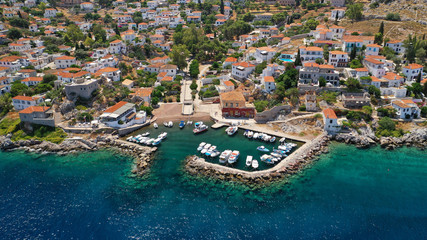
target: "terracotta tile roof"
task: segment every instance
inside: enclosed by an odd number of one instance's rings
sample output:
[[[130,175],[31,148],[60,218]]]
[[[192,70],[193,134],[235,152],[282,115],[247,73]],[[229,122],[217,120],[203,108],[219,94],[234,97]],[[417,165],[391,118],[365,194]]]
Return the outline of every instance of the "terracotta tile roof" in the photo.
[[[129,102],[121,101],[119,102],[113,106],[105,110],[104,113],[112,113],[119,109],[128,103]]]
[[[402,99],[401,101],[406,104],[415,104],[415,102],[411,99]]]
[[[323,64],[324,65],[319,65],[319,68],[324,69],[334,69],[334,66],[333,65]]]
[[[328,108],[323,110],[323,115],[324,113],[325,118],[332,119],[337,119],[337,117],[333,109]]]
[[[355,70],[358,72],[368,72],[368,69],[364,67],[365,68],[356,68]]]
[[[397,101],[393,101],[392,103],[397,106],[401,108],[410,108],[410,106],[409,106],[403,102],[398,100]]]
[[[301,46],[300,49],[305,49],[307,51],[322,51],[323,53],[323,49],[319,47],[311,46],[309,47]]]
[[[142,97],[146,97],[150,96],[153,90],[153,88],[136,88],[132,90],[134,91],[134,93],[130,93],[130,95],[132,95]]]
[[[365,58],[365,61],[372,62],[370,63],[377,64],[384,64],[384,63],[375,59],[371,58]]]
[[[234,63],[233,66],[239,66],[247,68],[248,67],[255,67],[255,65],[245,62],[237,62],[239,63]]]
[[[229,58],[225,59],[225,62],[237,62],[237,58],[231,57],[227,57]]]
[[[374,47],[381,48],[381,46],[377,44],[368,44],[367,47]]]
[[[34,112],[44,112],[50,109],[50,107],[40,106],[31,106],[27,108],[20,111],[19,113],[28,114],[30,114]]]
[[[32,73],[36,72],[36,70],[30,69],[22,69],[17,72],[24,73]]]
[[[169,82],[173,81],[173,78],[170,76],[166,76],[162,78],[161,81],[165,82]]]
[[[419,64],[413,63],[414,64],[410,64],[406,66],[404,66],[404,68],[409,69],[418,69],[423,67],[423,66]]]
[[[224,93],[223,92],[220,96],[221,101],[222,100],[229,101],[245,101],[245,99],[242,92],[238,91],[232,91]]]
[[[304,67],[319,67],[319,64],[318,64],[314,62],[306,62],[305,64],[304,62]]]
[[[75,57],[67,56],[62,56],[55,59],[56,60],[75,60]]]
[[[328,53],[333,54],[349,55],[348,54],[347,52],[339,51],[331,51]]]
[[[132,85],[130,84],[134,83],[134,81],[127,79],[123,81],[122,84],[123,85]]]
[[[274,78],[271,76],[265,76],[264,78],[264,82],[275,82]]]
[[[383,77],[384,79],[391,80],[403,80],[403,77],[400,76],[395,73],[391,72],[386,73]]]
[[[13,99],[17,100],[30,101],[35,101],[39,99],[39,97],[22,96],[21,96],[16,96],[11,99]]]
[[[8,56],[6,57],[5,57],[1,59],[0,60],[0,61],[7,62],[13,62],[19,59],[24,59],[24,57],[16,56]]]
[[[30,77],[26,78],[20,82],[23,82],[36,81],[40,82],[44,79],[41,77]]]
[[[230,81],[225,81],[223,82],[225,86],[230,86],[228,87],[233,86],[235,85]]]

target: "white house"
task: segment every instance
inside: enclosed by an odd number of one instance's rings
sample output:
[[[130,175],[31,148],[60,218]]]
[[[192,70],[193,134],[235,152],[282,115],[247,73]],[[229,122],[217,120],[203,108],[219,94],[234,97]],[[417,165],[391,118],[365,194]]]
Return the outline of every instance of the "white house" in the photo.
[[[329,58],[328,62],[329,64],[334,66],[335,67],[345,67],[347,66],[349,61],[349,57],[347,52],[339,51],[330,51],[329,54]]]
[[[363,60],[363,63],[370,73],[374,76],[378,78],[380,78],[385,75],[385,64],[382,62],[373,58],[367,57]]]
[[[380,46],[376,44],[370,44],[366,45],[365,55],[372,55],[376,56],[380,54],[379,53],[381,46]]]
[[[255,65],[245,62],[240,62],[232,64],[232,77],[238,80],[246,80],[251,73],[255,70]]]
[[[423,67],[422,65],[413,63],[403,67],[402,73],[405,75],[406,79],[406,81],[412,81],[416,79],[421,72],[421,75],[423,71]]]
[[[340,131],[341,127],[338,123],[338,119],[333,109],[328,108],[323,110],[323,114],[324,130],[328,132],[329,133],[335,133]]]
[[[324,59],[323,54],[323,49],[319,47],[313,47],[315,46],[308,47],[302,46],[299,48],[300,52],[301,61],[305,62],[309,61],[313,61],[313,62],[317,59]]]
[[[224,67],[231,65],[235,63],[237,63],[238,59],[237,61],[237,58],[231,57],[227,57],[229,58],[226,58],[223,64],[223,68]]]
[[[266,61],[267,62],[271,60],[274,56],[276,54],[276,50],[270,47],[259,47],[261,48],[257,48],[255,52],[255,56],[254,56],[259,63]]]
[[[331,11],[330,19],[334,20],[338,20],[344,18],[345,14],[345,10],[343,9],[336,8]]]
[[[107,68],[103,68],[97,71],[94,75],[97,77],[103,76],[112,81],[119,81],[121,76],[121,71],[117,68],[109,67],[105,67]]]
[[[106,125],[113,128],[122,128],[131,126],[135,124],[143,124],[146,120],[146,112],[142,111],[137,112],[136,109],[135,104],[130,103],[122,101],[104,111],[104,112],[100,117],[100,121]]]
[[[56,58],[54,61],[56,68],[60,68],[58,69],[64,68],[68,68],[72,66],[70,65],[75,65],[76,63],[76,59],[75,57],[67,56],[63,56]]]
[[[264,85],[264,89],[268,92],[270,93],[274,91],[276,89],[275,82],[274,78],[271,76],[264,76],[262,80],[262,84]]]
[[[120,40],[115,40],[111,42],[110,41],[110,45],[108,49],[109,53],[114,54],[118,54],[127,52],[126,51],[126,47],[124,43]]]
[[[408,99],[404,100],[397,100],[392,102],[392,107],[397,110],[397,116],[402,119],[406,119],[419,118],[420,116],[420,110],[417,105],[412,100]]]
[[[22,110],[28,107],[32,106],[36,106],[43,102],[43,99],[40,97],[19,96],[18,96],[16,96],[12,98],[12,105],[14,106],[15,110]]]
[[[80,8],[84,11],[91,11],[95,8],[94,7],[93,3],[89,2],[84,2],[80,4]]]
[[[398,40],[390,40],[392,41],[388,41],[385,45],[385,46],[390,48],[398,54],[404,53],[405,52],[405,48],[403,46],[403,42]]]
[[[56,16],[56,15],[58,12],[56,9],[52,8],[49,8],[45,9],[44,17],[47,18],[57,17]]]

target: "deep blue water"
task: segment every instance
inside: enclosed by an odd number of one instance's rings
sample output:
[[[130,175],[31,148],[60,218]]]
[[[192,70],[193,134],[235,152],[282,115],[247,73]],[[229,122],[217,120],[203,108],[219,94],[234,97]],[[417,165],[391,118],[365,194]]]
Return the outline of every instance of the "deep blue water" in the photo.
[[[341,144],[333,144],[330,153],[325,155],[311,167],[289,180],[288,184],[277,184],[273,186],[251,191],[235,184],[221,184],[216,182],[196,180],[186,176],[180,170],[183,157],[190,150],[185,150],[188,141],[161,146],[150,175],[144,179],[134,178],[129,174],[133,159],[107,151],[65,156],[27,154],[19,152],[0,152],[0,239],[59,239],[122,239],[127,238],[150,239],[223,239],[227,238],[250,239],[406,239],[425,239],[427,235],[427,156],[425,152],[410,148],[387,151],[377,148],[362,150]]]

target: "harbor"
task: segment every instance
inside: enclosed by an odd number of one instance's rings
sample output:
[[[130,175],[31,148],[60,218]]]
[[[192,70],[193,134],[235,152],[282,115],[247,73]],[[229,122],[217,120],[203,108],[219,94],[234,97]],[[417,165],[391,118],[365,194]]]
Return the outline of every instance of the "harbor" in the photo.
[[[259,132],[253,132],[251,138],[244,136],[251,131],[236,126],[229,128],[223,127],[216,129],[212,129],[213,122],[190,122],[186,121],[185,126],[179,127],[180,122],[175,122],[169,128],[169,123],[158,123],[158,128],[151,127],[147,127],[124,138],[128,141],[134,141],[135,137],[139,137],[140,145],[152,145],[158,147],[158,151],[168,151],[173,146],[179,149],[175,151],[186,152],[185,156],[194,155],[204,159],[209,163],[227,168],[250,172],[266,170],[276,166],[304,144],[304,142],[282,137]],[[234,161],[229,162],[228,159],[221,161],[221,156],[226,150],[230,151],[230,156],[233,151],[239,154]],[[262,159],[264,155],[277,154],[275,151],[284,153],[280,160],[278,155],[270,159],[276,158],[276,161],[270,163],[268,159]],[[254,138],[255,133],[260,136],[269,137],[267,142],[260,138]],[[158,143],[156,141],[162,134],[167,136]],[[258,162],[258,166],[254,168],[251,164],[255,159]],[[252,162],[248,166],[247,161],[248,156],[252,157]],[[268,152],[260,151],[259,146],[269,150]],[[204,146],[210,146],[204,151],[202,151]],[[287,150],[284,146],[292,146]],[[201,133],[199,129],[204,129]],[[202,143],[206,144],[201,147]]]

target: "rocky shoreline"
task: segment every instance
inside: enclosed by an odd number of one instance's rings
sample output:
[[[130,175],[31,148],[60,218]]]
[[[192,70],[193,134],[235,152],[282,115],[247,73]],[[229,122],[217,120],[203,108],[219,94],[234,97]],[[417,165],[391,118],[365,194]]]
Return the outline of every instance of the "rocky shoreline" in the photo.
[[[302,146],[284,160],[274,167],[266,170],[252,172],[248,171],[245,171],[207,162],[204,159],[194,155],[186,157],[184,168],[185,172],[193,176],[200,177],[205,177],[216,180],[239,182],[252,187],[266,185],[277,181],[282,180],[295,174],[308,165],[318,159],[319,155],[328,152],[328,144],[331,139],[328,135],[321,135],[312,141]]]
[[[153,155],[157,148],[153,148],[141,146],[117,139],[117,137],[111,136],[99,136],[94,139],[71,138],[65,139],[61,144],[56,144],[51,142],[36,140],[21,140],[13,142],[10,138],[10,136],[0,136],[0,150],[5,151],[22,150],[28,152],[44,154],[54,154],[63,155],[87,151],[94,151],[104,149],[120,151],[118,152],[131,156],[135,159],[135,166],[131,173],[138,175],[142,175],[147,172],[148,172],[152,162]]]
[[[370,127],[359,128],[359,132],[353,129],[348,133],[341,133],[334,135],[332,139],[338,142],[342,142],[348,144],[353,144],[360,148],[367,148],[379,144],[383,148],[388,150],[392,150],[404,146],[410,146],[419,148],[423,150],[427,148],[427,128],[423,129],[415,129],[410,132],[405,134],[401,137],[382,137],[380,138],[376,137],[374,133]]]

